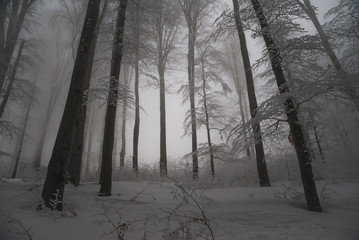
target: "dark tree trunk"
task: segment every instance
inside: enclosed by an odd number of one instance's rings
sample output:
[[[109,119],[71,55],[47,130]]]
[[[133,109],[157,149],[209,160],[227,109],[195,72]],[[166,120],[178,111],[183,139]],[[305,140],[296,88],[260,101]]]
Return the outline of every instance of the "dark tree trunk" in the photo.
[[[195,81],[194,77],[195,69],[195,44],[196,34],[195,30],[191,30],[193,26],[187,26],[189,27],[188,50],[188,69],[189,91],[190,102],[191,116],[191,123],[192,149],[193,171],[193,179],[197,179],[198,177],[198,163],[197,142],[197,129],[195,105],[195,85],[194,81]]]
[[[207,102],[206,82],[205,72],[203,58],[201,63],[202,71],[202,85],[203,97],[205,116],[205,121],[207,135],[207,139],[209,150],[210,159],[211,173],[213,179],[215,177],[214,160],[214,156],[211,138],[210,128],[209,117]]]
[[[166,92],[165,85],[164,72],[164,68],[163,66],[159,66],[158,68],[160,84],[160,176],[162,177],[167,176],[167,158],[166,137],[166,118],[165,99],[165,90]],[[160,58],[160,62],[163,62],[163,59]]]
[[[72,145],[72,151],[70,161],[68,168],[68,181],[72,183],[74,186],[78,186],[80,182],[81,172],[81,168],[83,149],[85,128],[87,107],[87,99],[84,100],[77,118],[75,127],[74,131],[74,141]],[[108,1],[109,0],[105,0],[101,13],[98,18],[98,20],[95,28],[94,39],[91,43],[89,50],[90,53],[88,61],[88,67],[84,77],[83,91],[87,90],[89,89],[92,72],[92,69],[99,32],[101,25],[107,9]]]
[[[121,137],[121,141],[120,160],[120,168],[124,168],[124,164],[126,152],[126,132],[127,114],[127,106],[128,102],[126,97],[124,100],[122,111],[122,122]],[[129,85],[128,73],[129,69],[129,65],[125,65],[123,71],[124,69],[124,85],[127,86]]]
[[[94,35],[96,25],[99,13],[100,0],[89,0],[86,14],[80,39],[73,71],[68,95],[64,111],[50,161],[48,167],[47,175],[45,181],[42,192],[42,197],[46,207],[61,211],[64,192],[64,187],[66,179],[66,175],[68,162],[71,156],[71,152],[74,136],[74,130],[77,118],[82,104],[84,79],[88,70],[89,65],[88,62],[92,54],[91,49],[91,43],[95,40]]]
[[[5,108],[7,104],[11,93],[13,89],[13,85],[15,81],[17,70],[19,65],[22,52],[24,45],[24,40],[22,40],[19,47],[18,53],[12,68],[10,77],[9,78],[9,82],[4,96],[0,105],[0,119],[3,115],[5,110]]]
[[[140,42],[139,23],[138,19],[139,15],[139,10],[137,6],[136,9],[136,14],[137,16],[135,21],[136,21],[136,33],[135,54],[135,84],[134,88],[135,96],[135,120],[133,134],[133,151],[132,166],[133,170],[137,175],[138,171],[138,145],[139,139],[140,117],[140,108],[139,87],[139,48]]]
[[[342,82],[344,87],[344,91],[350,98],[353,102],[357,110],[358,112],[359,110],[359,99],[358,95],[355,91],[349,79],[349,75],[343,68],[341,63],[334,52],[322,27],[311,4],[310,0],[303,0],[304,4],[297,0],[298,3],[307,14],[313,23],[318,33],[324,47],[333,65],[339,74],[342,79]]]
[[[238,0],[233,0],[233,3],[238,34],[239,35],[241,51],[244,65],[247,87],[250,109],[252,119],[255,119],[257,112],[258,107],[256,97],[254,85],[250,62],[246,41],[245,35],[242,27],[242,23],[240,18]],[[254,121],[252,125],[254,136],[256,157],[257,161],[257,167],[259,178],[259,182],[261,187],[266,187],[270,186],[270,182],[267,170],[263,145],[262,135],[261,131],[260,122]]]
[[[271,64],[275,77],[280,94],[287,97],[283,103],[293,140],[293,141],[299,164],[307,205],[310,211],[322,212],[319,199],[317,194],[316,187],[313,177],[312,167],[301,126],[298,117],[297,110],[298,106],[296,105],[286,81],[281,64],[281,59],[280,52],[273,39],[270,33],[268,24],[261,5],[258,0],[251,0],[253,6],[261,27],[264,40],[269,53]]]
[[[117,101],[119,93],[119,79],[122,56],[123,44],[123,39],[125,23],[125,19],[127,4],[127,0],[121,0],[120,3],[116,24],[116,32],[112,54],[111,71],[110,83],[109,90],[106,113],[105,120],[105,125],[103,143],[102,151],[101,174],[101,185],[99,193],[99,196],[111,196],[112,180],[112,160],[114,137],[116,115]]]

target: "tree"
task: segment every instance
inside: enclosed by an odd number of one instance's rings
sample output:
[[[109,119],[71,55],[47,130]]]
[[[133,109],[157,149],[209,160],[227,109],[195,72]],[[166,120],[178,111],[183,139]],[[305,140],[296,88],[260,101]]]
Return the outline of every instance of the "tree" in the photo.
[[[21,29],[22,29],[25,18],[30,11],[33,4],[37,0],[24,0],[21,5],[19,0],[6,0],[1,2],[0,9],[0,59],[0,94],[2,90],[5,82],[7,72],[11,64],[11,61]]]
[[[247,47],[246,42],[246,38],[243,30],[242,23],[239,13],[239,9],[238,0],[233,0],[234,14],[235,20],[240,42],[241,51],[244,67],[246,79],[247,89],[249,101],[251,116],[252,119],[255,119],[258,109],[254,84],[250,61]],[[270,183],[267,170],[263,145],[262,135],[261,131],[260,122],[256,121],[253,121],[252,126],[254,137],[257,165],[260,186],[265,187],[270,186]]]
[[[94,33],[99,14],[100,0],[89,0],[80,40],[77,52],[74,68],[72,75],[69,92],[68,94],[66,103],[60,126],[50,160],[46,177],[42,192],[42,198],[46,207],[61,211],[64,192],[64,187],[66,179],[67,166],[70,156],[74,136],[73,135],[77,117],[81,107],[83,95],[83,86],[88,66],[87,61],[93,53],[91,51],[91,45],[94,40]]]
[[[268,50],[271,64],[279,92],[284,98],[283,103],[293,142],[300,168],[303,186],[308,208],[311,211],[322,212],[314,180],[313,179],[313,174],[312,167],[305,141],[303,131],[298,116],[298,106],[295,101],[287,84],[281,65],[281,54],[271,35],[270,27],[265,16],[261,5],[258,0],[251,0],[254,9],[262,31],[262,35],[267,49]]]
[[[330,45],[329,40],[323,28],[318,19],[314,9],[310,1],[311,0],[303,0],[303,4],[300,0],[295,0],[307,14],[315,27],[318,33],[325,50],[327,53],[332,63],[339,75],[343,88],[344,92],[348,95],[356,107],[357,111],[359,111],[359,97],[354,88],[350,80],[350,76],[343,67],[341,62],[333,50],[332,46]],[[357,5],[356,9],[359,10],[359,8]],[[354,22],[358,20],[356,19]]]
[[[80,181],[82,156],[83,150],[84,135],[87,112],[87,99],[84,99],[78,116],[76,122],[76,126],[74,130],[75,131],[74,135],[74,139],[70,161],[68,169],[68,180],[76,186],[78,186]],[[101,24],[102,24],[107,8],[109,0],[105,0],[95,28],[95,35],[93,40],[90,46],[90,52],[92,53],[89,57],[88,62],[88,66],[86,74],[84,78],[84,82],[83,89],[84,92],[89,90],[91,77],[92,73],[92,68],[94,60],[95,52],[98,38]]]
[[[112,178],[112,158],[114,138],[115,127],[116,113],[117,103],[119,95],[119,79],[122,56],[123,44],[123,39],[125,23],[126,12],[127,4],[128,0],[120,0],[120,5],[118,8],[118,13],[116,23],[116,31],[113,46],[111,68],[109,90],[107,102],[107,106],[105,118],[105,125],[103,141],[102,152],[101,173],[100,180],[101,188],[100,186],[99,196],[111,196]]]
[[[195,86],[194,82],[195,74],[195,45],[198,31],[202,24],[203,18],[208,15],[211,10],[210,8],[214,1],[212,0],[179,0],[184,14],[187,25],[188,31],[188,52],[187,56],[188,66],[188,73],[189,93],[191,114],[191,118],[192,152],[193,176],[193,180],[198,178],[198,165],[197,142],[196,118],[195,105]]]

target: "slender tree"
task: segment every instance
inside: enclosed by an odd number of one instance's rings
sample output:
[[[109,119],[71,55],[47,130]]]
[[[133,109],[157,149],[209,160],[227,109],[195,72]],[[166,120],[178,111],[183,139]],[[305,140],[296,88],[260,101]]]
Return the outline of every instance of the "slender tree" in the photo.
[[[257,112],[257,108],[258,108],[253,78],[249,56],[247,47],[246,42],[246,38],[243,29],[241,19],[239,13],[239,7],[238,0],[232,0],[234,9],[234,14],[235,20],[240,42],[241,51],[244,67],[246,79],[247,87],[251,116],[252,119],[255,119]],[[270,186],[270,181],[268,175],[264,151],[260,122],[253,121],[252,125],[255,141],[255,148],[257,163],[257,167],[259,179],[260,186],[265,187]]]
[[[48,166],[48,170],[42,192],[42,197],[46,207],[61,211],[64,192],[64,187],[66,179],[67,166],[70,156],[74,136],[73,135],[77,117],[81,107],[83,95],[83,90],[84,78],[86,75],[87,69],[89,66],[87,63],[93,53],[91,51],[91,45],[94,40],[94,33],[99,14],[100,0],[89,0],[78,49],[68,95],[64,111],[50,161]]]
[[[101,185],[99,193],[99,196],[111,196],[112,180],[112,159],[114,140],[116,113],[117,103],[119,95],[119,79],[122,56],[123,44],[123,39],[125,23],[126,12],[127,4],[128,0],[121,0],[120,5],[118,9],[118,13],[116,23],[116,30],[112,53],[110,85],[109,86],[109,92],[107,102],[107,106],[105,120],[105,125],[103,141],[102,152],[101,172],[100,181]]]
[[[203,19],[208,13],[211,6],[213,2],[212,0],[179,0],[184,14],[187,25],[188,31],[188,52],[187,56],[188,66],[187,70],[188,70],[189,93],[190,101],[191,117],[192,153],[193,175],[193,179],[198,179],[198,164],[197,141],[197,131],[195,99],[195,45],[197,37],[198,31],[202,23]]]
[[[311,211],[320,212],[322,211],[315,184],[313,177],[312,167],[305,141],[303,131],[298,118],[298,107],[292,95],[281,66],[281,54],[271,35],[270,28],[259,1],[257,0],[251,0],[254,9],[261,28],[264,41],[268,50],[272,68],[277,84],[280,93],[285,99],[283,103],[289,125],[294,147],[298,158],[304,191],[308,208]]]
[[[318,19],[314,9],[310,1],[311,0],[303,0],[303,4],[300,0],[295,0],[307,14],[311,20],[316,29],[318,33],[324,48],[326,51],[333,65],[339,74],[341,79],[340,79],[344,88],[344,92],[348,95],[356,107],[357,111],[359,111],[359,97],[355,90],[350,81],[350,77],[343,67],[339,59],[333,50],[333,49],[323,28]]]

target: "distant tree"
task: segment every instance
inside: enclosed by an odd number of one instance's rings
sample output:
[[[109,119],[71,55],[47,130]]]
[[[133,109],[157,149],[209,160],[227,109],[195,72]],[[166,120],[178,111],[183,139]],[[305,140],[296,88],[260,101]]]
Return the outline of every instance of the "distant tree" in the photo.
[[[96,24],[98,19],[100,4],[100,0],[89,0],[78,49],[68,95],[64,111],[50,161],[48,166],[48,170],[42,192],[42,198],[46,207],[61,211],[64,192],[64,187],[66,179],[67,167],[70,156],[74,136],[73,135],[77,117],[81,107],[83,95],[83,86],[88,66],[87,61],[93,53],[91,47],[93,41]],[[54,200],[58,200],[57,202],[53,203]]]
[[[328,55],[332,63],[339,75],[339,78],[343,87],[344,94],[347,94],[356,107],[357,111],[359,111],[359,96],[354,87],[351,81],[349,73],[345,70],[341,62],[335,53],[324,30],[317,17],[315,10],[311,4],[310,0],[303,0],[303,2],[299,0],[295,0],[307,14],[315,27],[318,33],[324,48]],[[353,1],[351,4],[351,8],[344,0],[339,3],[342,5],[347,5],[347,11],[353,11],[352,13],[358,17],[359,6],[357,2]],[[354,36],[358,33],[354,26],[354,29],[349,30],[346,34]],[[354,17],[352,22],[358,22],[358,19]],[[350,22],[352,21],[348,21],[347,25],[354,24]],[[359,24],[356,24],[356,28],[359,25]],[[357,35],[356,38],[359,38]]]
[[[254,9],[262,31],[262,35],[268,51],[272,68],[278,88],[279,92],[283,97],[283,103],[292,138],[293,143],[297,156],[300,168],[303,186],[308,208],[311,211],[322,212],[322,210],[316,189],[315,183],[313,179],[313,174],[312,167],[305,141],[302,127],[298,117],[298,106],[292,94],[285,77],[281,64],[281,54],[279,49],[271,36],[270,26],[264,13],[261,5],[258,0],[251,0]]]
[[[10,69],[12,57],[18,40],[20,32],[23,27],[24,21],[28,14],[30,14],[32,6],[36,0],[2,0],[0,7],[0,94],[2,90],[6,79],[7,73]]]
[[[117,104],[119,96],[119,79],[122,56],[123,44],[123,40],[126,16],[127,0],[120,0],[120,4],[118,8],[118,13],[116,23],[115,37],[113,47],[109,88],[109,92],[107,98],[107,106],[105,120],[105,125],[103,141],[102,154],[101,171],[100,180],[101,188],[100,186],[99,196],[111,196],[112,180],[112,159],[114,139],[116,112]]]
[[[249,56],[247,47],[246,43],[246,39],[242,25],[242,22],[239,13],[239,7],[238,0],[233,0],[234,12],[234,16],[239,37],[242,57],[245,71],[247,89],[249,101],[251,116],[254,120],[257,114],[258,108],[253,78]],[[260,186],[265,187],[270,186],[270,181],[268,175],[265,158],[262,136],[260,122],[256,121],[252,121],[252,125],[254,137],[258,173]]]
[[[187,25],[188,31],[188,52],[187,56],[188,60],[188,72],[189,92],[191,115],[191,125],[192,145],[192,149],[193,179],[198,179],[198,165],[197,142],[196,118],[195,105],[195,86],[194,82],[195,74],[195,45],[199,29],[203,23],[203,19],[211,12],[214,1],[212,0],[179,0],[184,14]]]

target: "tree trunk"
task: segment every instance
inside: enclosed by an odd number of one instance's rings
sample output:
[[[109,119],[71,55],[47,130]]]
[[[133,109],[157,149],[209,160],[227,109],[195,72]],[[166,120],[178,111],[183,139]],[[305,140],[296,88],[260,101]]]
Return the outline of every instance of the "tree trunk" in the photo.
[[[89,0],[78,49],[73,71],[68,95],[64,111],[50,161],[48,167],[47,175],[45,181],[42,192],[42,197],[46,207],[61,211],[64,192],[64,186],[66,179],[67,166],[71,153],[75,124],[82,104],[84,79],[89,67],[88,62],[92,54],[91,43],[95,40],[94,35],[96,25],[99,13],[100,0]]]
[[[123,39],[125,23],[125,19],[127,4],[127,0],[121,0],[120,3],[116,24],[116,32],[113,49],[112,55],[111,70],[111,74],[109,90],[106,113],[105,120],[105,127],[104,132],[102,152],[101,173],[101,185],[99,193],[99,196],[111,196],[112,180],[112,160],[114,137],[116,114],[117,101],[119,93],[119,79],[122,56],[123,44]]]
[[[165,90],[166,92],[165,86],[164,71],[164,67],[162,66],[158,66],[159,77],[160,83],[160,176],[163,177],[167,176],[167,158],[166,137],[166,118],[165,99]],[[163,62],[161,56],[160,58],[160,62]]]
[[[120,168],[124,168],[124,164],[126,152],[126,132],[127,114],[127,106],[128,102],[126,97],[124,100],[122,111],[122,122],[121,137],[121,141],[120,160]],[[128,86],[129,82],[129,78],[128,80],[129,75],[128,73],[129,69],[129,65],[125,65],[123,71],[124,69],[124,85],[127,86]]]
[[[85,128],[87,108],[87,98],[83,100],[80,111],[76,120],[74,136],[74,141],[72,145],[72,151],[68,168],[68,181],[72,183],[74,186],[78,186],[80,182],[81,172],[81,168],[83,149]],[[84,77],[83,92],[89,89],[92,72],[92,68],[94,60],[95,52],[100,28],[107,9],[108,0],[106,0],[102,9],[101,13],[98,18],[94,33],[94,39],[91,43],[89,50],[90,54],[88,60],[88,67]]]
[[[250,61],[247,47],[245,35],[242,27],[242,23],[240,18],[238,0],[233,0],[233,3],[238,34],[239,35],[241,51],[244,65],[247,87],[250,109],[252,119],[255,119],[257,112],[257,108],[258,108],[255,91],[253,77],[251,69]],[[270,186],[270,182],[267,170],[264,151],[260,122],[254,121],[252,125],[254,136],[256,157],[257,161],[257,169],[259,177],[259,183],[261,187],[266,187]]]
[[[281,64],[281,59],[280,52],[273,39],[270,33],[268,23],[261,6],[258,0],[251,0],[253,6],[261,27],[264,40],[269,53],[270,60],[280,94],[287,97],[283,103],[293,140],[293,141],[299,164],[307,205],[310,211],[322,212],[319,199],[317,194],[315,182],[314,182],[311,162],[308,154],[308,150],[306,146],[302,129],[298,118],[297,109],[298,108],[292,96],[286,81]]]
[[[297,2],[307,14],[311,20],[317,31],[324,47],[333,65],[339,74],[342,80],[342,84],[344,85],[344,91],[350,98],[354,104],[357,110],[358,112],[359,110],[359,97],[357,93],[355,92],[354,88],[350,82],[349,78],[349,74],[344,70],[341,63],[334,52],[322,27],[311,4],[310,0],[303,0],[304,4],[297,0]]]
[[[206,82],[206,80],[204,66],[203,59],[201,64],[202,66],[202,81],[203,99],[204,103],[205,119],[206,122],[205,122],[207,134],[207,139],[209,150],[210,159],[211,173],[213,179],[215,177],[214,160],[214,156],[212,144],[211,139],[210,126],[209,122],[209,118],[207,102]]]
[[[136,30],[135,55],[135,81],[134,85],[135,99],[135,118],[133,134],[133,151],[132,166],[133,170],[137,175],[138,171],[138,145],[139,139],[140,117],[140,108],[139,87],[139,50],[140,42],[139,21],[139,9],[137,5],[136,8],[136,23],[135,28],[136,26],[135,32]]]
[[[15,80],[18,67],[22,53],[23,48],[25,43],[24,40],[22,40],[19,47],[18,53],[11,71],[11,74],[9,78],[9,82],[4,96],[1,103],[0,108],[0,119],[3,115],[5,110],[5,108],[7,104],[11,93],[13,89],[13,85]]]
[[[19,140],[19,145],[17,146],[17,150],[15,159],[15,163],[14,168],[12,174],[12,178],[16,178],[21,155],[24,142],[27,125],[29,120],[30,112],[32,108],[34,101],[34,92],[32,92],[30,97],[28,106],[26,110],[25,117],[23,121],[21,135],[20,133]],[[34,86],[37,80],[37,73],[35,76]]]

